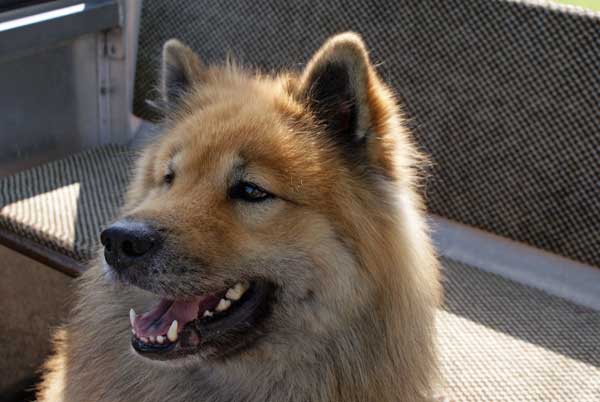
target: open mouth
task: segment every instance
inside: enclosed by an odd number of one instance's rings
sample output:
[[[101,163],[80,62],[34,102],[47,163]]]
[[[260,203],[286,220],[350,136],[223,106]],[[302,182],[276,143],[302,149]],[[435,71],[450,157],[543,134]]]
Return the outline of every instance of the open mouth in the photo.
[[[240,282],[223,291],[182,300],[161,299],[150,311],[139,315],[131,308],[130,317],[132,329],[132,346],[140,354],[146,357],[159,360],[167,360],[195,353],[200,353],[206,356],[215,355],[226,355],[247,346],[262,333],[261,324],[270,311],[274,287],[268,283],[260,281]]]

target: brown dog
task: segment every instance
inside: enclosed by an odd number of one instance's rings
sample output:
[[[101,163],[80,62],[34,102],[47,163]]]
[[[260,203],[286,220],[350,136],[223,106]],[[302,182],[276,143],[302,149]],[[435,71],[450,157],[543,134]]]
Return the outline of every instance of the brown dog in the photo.
[[[163,49],[162,93],[168,110],[163,136],[148,146],[140,158],[121,219],[103,232],[104,257],[81,278],[77,306],[71,320],[57,336],[56,355],[48,363],[39,395],[40,401],[241,401],[304,402],[429,401],[436,372],[433,317],[439,301],[438,264],[429,239],[417,190],[420,158],[405,128],[390,90],[379,79],[358,36],[348,32],[331,38],[315,55],[301,74],[261,75],[242,70],[231,63],[221,67],[205,67],[190,49],[171,39]]]

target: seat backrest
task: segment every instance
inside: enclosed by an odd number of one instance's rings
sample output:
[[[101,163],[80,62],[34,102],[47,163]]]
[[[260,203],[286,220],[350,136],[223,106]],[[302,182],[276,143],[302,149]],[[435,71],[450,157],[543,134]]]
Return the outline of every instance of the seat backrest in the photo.
[[[230,52],[245,63],[267,69],[289,66],[301,68],[311,53],[331,34],[352,29],[363,35],[380,73],[396,90],[419,144],[431,157],[433,164],[426,188],[428,208],[433,213],[468,224],[581,261],[600,266],[600,17],[591,12],[514,0],[426,0],[322,1],[252,1],[145,0],[142,13],[137,74],[135,112],[149,120],[154,117],[143,101],[153,96],[161,45],[167,38],[176,37],[191,45],[207,62],[222,61]]]

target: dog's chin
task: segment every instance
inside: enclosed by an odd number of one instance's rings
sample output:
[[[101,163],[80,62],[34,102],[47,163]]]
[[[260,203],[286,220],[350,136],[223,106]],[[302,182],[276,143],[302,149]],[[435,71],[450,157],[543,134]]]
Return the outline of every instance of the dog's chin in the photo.
[[[275,287],[271,282],[261,279],[239,282],[226,289],[185,299],[173,299],[157,297],[157,303],[150,311],[140,314],[130,311],[132,349],[139,355],[150,360],[175,362],[187,360],[193,357],[204,359],[212,359],[227,358],[251,348],[257,341],[267,333],[267,323],[275,301]]]

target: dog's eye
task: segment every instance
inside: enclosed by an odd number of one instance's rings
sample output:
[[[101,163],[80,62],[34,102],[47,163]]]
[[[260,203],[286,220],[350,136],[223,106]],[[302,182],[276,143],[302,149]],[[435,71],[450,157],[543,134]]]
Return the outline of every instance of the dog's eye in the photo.
[[[255,184],[248,182],[240,182],[230,188],[229,193],[229,197],[232,199],[241,200],[247,202],[259,202],[273,197],[272,195]]]
[[[174,180],[175,176],[174,172],[171,170],[169,170],[163,177],[163,182],[168,185],[171,185]]]

